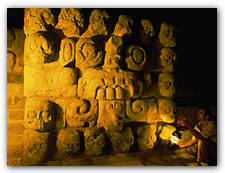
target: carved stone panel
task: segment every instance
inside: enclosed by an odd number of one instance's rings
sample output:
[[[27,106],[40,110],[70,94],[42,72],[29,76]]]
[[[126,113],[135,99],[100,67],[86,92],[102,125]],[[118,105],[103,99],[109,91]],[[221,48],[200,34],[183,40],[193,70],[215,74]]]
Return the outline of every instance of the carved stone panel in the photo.
[[[165,47],[174,47],[176,46],[175,31],[176,31],[174,27],[171,25],[163,22],[160,27],[159,38],[160,43]]]
[[[141,42],[145,43],[146,44],[152,43],[151,42],[155,34],[154,28],[153,27],[152,22],[147,19],[142,19],[140,23],[141,23],[140,28],[140,38]]]
[[[175,52],[170,48],[162,48],[161,51],[160,59],[160,63],[164,71],[173,72],[174,70],[174,65],[177,59],[177,56]]]
[[[174,78],[172,74],[170,73],[160,73],[158,77],[158,83],[159,91],[161,96],[169,97],[173,97],[175,93],[174,80]]]
[[[158,100],[159,114],[160,120],[161,118],[163,122],[172,123],[175,121],[175,116],[176,106],[173,100],[164,98],[162,98]]]

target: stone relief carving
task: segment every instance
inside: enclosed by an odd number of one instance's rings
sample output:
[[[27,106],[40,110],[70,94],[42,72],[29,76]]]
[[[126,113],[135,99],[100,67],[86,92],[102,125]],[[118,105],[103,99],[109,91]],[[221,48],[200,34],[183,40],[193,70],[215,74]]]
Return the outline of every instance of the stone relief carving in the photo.
[[[131,17],[126,15],[120,15],[118,19],[118,21],[115,26],[114,30],[113,35],[120,37],[122,37],[126,35],[128,35],[128,36],[132,34],[133,21]]]
[[[176,32],[175,28],[171,25],[163,22],[160,27],[159,38],[160,43],[165,47],[175,47],[176,45],[175,32]]]
[[[155,34],[154,28],[153,27],[152,22],[147,19],[142,19],[140,23],[141,23],[140,28],[140,39],[143,43],[148,44],[150,44]]]
[[[174,78],[172,74],[170,73],[160,73],[158,79],[158,83],[159,91],[161,96],[172,97],[174,96],[175,92],[174,82]]]
[[[168,48],[162,48],[161,50],[160,61],[161,65],[165,71],[172,72],[174,71],[174,65],[177,59],[177,55],[176,54],[172,49]]]
[[[165,122],[169,123],[173,123],[175,120],[175,115],[176,107],[174,101],[170,99],[162,98],[158,100],[159,113],[159,117]]]

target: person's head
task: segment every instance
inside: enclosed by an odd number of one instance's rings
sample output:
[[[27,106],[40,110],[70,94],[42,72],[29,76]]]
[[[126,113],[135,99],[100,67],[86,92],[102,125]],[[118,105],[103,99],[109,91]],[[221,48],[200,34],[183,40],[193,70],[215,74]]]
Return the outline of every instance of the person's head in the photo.
[[[207,108],[203,107],[199,107],[196,113],[196,117],[198,121],[202,121],[210,119],[209,118],[209,116]]]

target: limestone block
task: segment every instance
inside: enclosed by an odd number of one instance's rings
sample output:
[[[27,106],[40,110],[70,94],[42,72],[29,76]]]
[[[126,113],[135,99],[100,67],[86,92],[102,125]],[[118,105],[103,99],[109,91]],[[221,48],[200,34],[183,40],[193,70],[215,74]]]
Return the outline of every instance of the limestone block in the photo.
[[[135,71],[139,71],[143,70],[144,66],[146,62],[146,54],[144,49],[140,47],[135,45],[132,45],[128,47],[127,52],[127,58],[125,60],[127,64],[128,69],[135,70]]]
[[[111,131],[110,136],[112,146],[115,153],[125,153],[129,152],[130,148],[130,147],[134,142],[134,138],[132,134],[132,130],[128,127],[127,128],[120,132],[116,131]]]
[[[162,119],[163,122],[172,123],[176,120],[175,119],[176,106],[174,101],[170,99],[162,98],[160,99],[158,99],[158,104],[159,114],[159,118]]]
[[[44,33],[33,33],[35,34],[30,34],[30,36],[25,39],[24,50],[24,63],[29,65],[32,64],[42,64],[52,62],[55,54],[54,43],[53,37],[51,35]]]
[[[175,28],[171,25],[163,22],[160,27],[159,38],[160,43],[165,47],[175,47],[176,45],[175,32],[176,32]]]
[[[99,116],[97,122],[97,126],[100,127],[104,127],[104,128],[106,131],[113,130],[121,131],[122,130],[125,119],[125,104],[123,100],[99,100]]]
[[[177,59],[177,55],[176,54],[173,50],[174,49],[168,48],[162,48],[161,51],[160,59],[160,63],[164,71],[173,72],[174,70],[174,65]]]
[[[78,94],[81,98],[92,99],[120,99],[135,98],[139,97],[142,93],[143,89],[143,85],[142,81],[138,80],[138,78],[135,73],[126,71],[118,70],[106,70],[94,69],[88,68],[90,69],[85,70],[82,77],[79,79],[78,84]]]
[[[126,15],[120,15],[114,29],[113,35],[114,34],[115,36],[122,37],[125,35],[129,35],[128,36],[132,34],[133,20],[131,19],[132,18]]]
[[[114,35],[112,35],[106,43],[105,46],[105,51],[106,51],[104,63],[104,68],[119,68],[121,66],[122,56],[122,46],[123,42],[122,38]]]
[[[24,83],[24,79],[23,72],[8,72],[7,75],[7,83],[12,83],[10,84],[14,83],[20,85]]]
[[[71,128],[67,128],[65,129],[61,129],[59,132],[56,143],[57,148],[57,152],[61,155],[71,155],[77,153],[79,150],[80,152],[80,136],[78,132],[75,129]]]
[[[65,66],[73,63],[74,65],[75,61],[75,55],[76,43],[74,39],[70,38],[66,38],[61,41],[59,56],[59,61],[61,65],[61,66]]]
[[[145,122],[150,123],[154,123],[159,121],[158,113],[157,108],[156,100],[154,99],[137,99],[135,100],[126,100],[126,116],[128,117],[128,121]]]
[[[163,124],[159,125],[158,129],[159,137],[163,140],[170,140],[172,136],[172,134],[176,129],[177,128],[173,126],[168,124]]]
[[[140,23],[141,23],[140,28],[140,38],[141,42],[147,44],[151,43],[153,36],[154,38],[155,33],[152,23],[152,22],[147,19],[142,19]]]
[[[37,33],[39,31],[48,31],[50,27],[54,27],[56,23],[56,19],[54,15],[52,13],[50,8],[26,8],[24,11],[24,33],[28,36],[33,33]]]
[[[49,146],[50,133],[48,132],[43,132],[41,133],[33,130],[27,129],[24,132],[24,144],[23,161],[23,165],[38,165],[42,162],[47,159],[50,145]]]
[[[92,127],[96,125],[98,109],[97,100],[89,100],[77,99],[75,97],[68,107],[66,111],[66,117],[67,125],[70,127],[82,127],[87,126]]]
[[[45,100],[37,98],[27,98],[25,106],[25,113],[24,120],[25,128],[31,129],[34,130],[41,132],[49,131],[50,130],[54,127],[55,117],[54,107],[52,102],[48,100]]]
[[[175,93],[174,80],[174,78],[172,74],[170,73],[160,73],[158,77],[158,83],[159,91],[161,96],[169,97],[173,97]]]
[[[157,139],[156,133],[157,129],[157,124],[150,124],[152,125],[140,126],[139,126],[137,130],[138,140],[137,138],[138,146],[139,150],[144,151],[146,151],[154,148],[154,145]]]
[[[105,145],[105,138],[104,131],[100,128],[93,127],[91,128],[86,128],[84,132],[84,139],[85,149],[85,153],[88,155],[97,155],[97,156],[102,154],[103,148]]]
[[[86,39],[79,39],[76,45],[76,67],[80,68],[81,70],[82,71],[87,68],[90,67],[94,67],[98,66],[103,62],[104,58],[104,54],[103,50],[101,50],[100,46],[90,38]]]
[[[108,24],[109,22],[110,17],[108,13],[104,10],[98,9],[94,9],[91,13],[89,20],[89,24],[87,29],[83,35],[80,37],[84,38],[88,38],[100,35],[105,36],[107,36],[109,32]]]
[[[21,105],[23,108],[24,104],[24,93],[23,95],[24,86],[23,84],[9,83],[7,83],[7,107],[13,106],[17,106]]]
[[[49,63],[51,64],[40,65],[30,66],[25,66],[24,69],[24,95],[27,96],[45,96],[62,97],[60,96],[68,97],[72,97],[76,96],[77,84],[78,73],[77,69],[68,67],[62,67],[57,64],[53,63]]]
[[[56,26],[57,29],[61,29],[63,33],[66,37],[79,37],[81,34],[84,27],[84,17],[80,9],[72,8],[61,8],[60,14],[59,14],[58,18],[58,22]]]

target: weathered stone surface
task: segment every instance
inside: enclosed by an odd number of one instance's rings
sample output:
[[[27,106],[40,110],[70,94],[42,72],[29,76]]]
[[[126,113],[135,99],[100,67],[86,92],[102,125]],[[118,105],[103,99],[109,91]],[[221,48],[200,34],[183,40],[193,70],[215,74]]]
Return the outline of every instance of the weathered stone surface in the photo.
[[[23,91],[24,90],[24,86],[23,84],[11,83],[7,83],[7,108],[14,107],[14,108],[16,107],[20,107],[24,108],[25,103]]]
[[[176,31],[174,27],[171,25],[163,22],[160,27],[159,38],[160,43],[165,47],[174,47],[176,46],[175,31]]]
[[[15,42],[16,35],[15,34],[14,30],[11,28],[7,28],[7,48],[12,48],[12,47]]]
[[[79,150],[80,152],[80,145],[81,147],[80,140],[80,136],[78,132],[75,129],[71,128],[67,128],[65,129],[61,129],[59,132],[56,143],[57,147],[57,150],[60,155],[69,155],[76,154]]]
[[[74,39],[70,38],[66,38],[61,41],[59,56],[59,61],[61,65],[61,66],[65,66],[70,64],[71,63],[75,64],[75,57],[76,41]]]
[[[57,29],[61,29],[62,30],[64,35],[68,37],[78,37],[82,34],[82,30],[84,27],[84,17],[80,9],[72,8],[61,8],[60,15],[59,13],[58,19],[58,23],[56,26]]]
[[[135,45],[132,45],[128,47],[127,54],[127,58],[125,60],[127,64],[128,69],[139,71],[141,71],[143,69],[146,62],[146,54],[144,49],[140,47]]]
[[[154,28],[153,27],[152,22],[147,19],[142,19],[140,23],[141,23],[140,28],[140,38],[141,42],[145,43],[146,44],[152,43],[151,42],[155,34]]]
[[[7,51],[7,72],[14,71],[14,70],[16,63],[16,56],[13,52],[9,51]]]
[[[113,149],[114,152],[117,153],[124,153],[129,152],[130,148],[130,147],[134,142],[134,138],[132,134],[132,130],[128,127],[127,128],[120,132],[116,131],[111,131],[110,134],[111,142]]]
[[[111,70],[109,71],[97,69],[93,69],[89,68],[89,69],[85,70],[82,77],[79,79],[78,84],[78,94],[81,98],[92,99],[120,99],[135,98],[140,96],[142,92],[143,84],[137,77],[134,72],[130,72],[119,70]]]
[[[86,128],[84,132],[84,139],[85,149],[85,153],[88,155],[101,155],[103,151],[103,147],[104,147],[106,143],[105,142],[105,135],[103,129],[94,127],[92,128]]]
[[[173,72],[174,70],[174,65],[177,59],[177,56],[175,52],[170,48],[162,48],[161,51],[160,59],[160,63],[164,71]]]
[[[50,8],[26,8],[24,11],[24,34],[25,32],[26,36],[30,36],[30,34],[35,33],[36,33],[39,31],[48,31],[50,27],[54,27],[56,23],[56,19],[54,15],[52,13]]]
[[[137,138],[138,146],[139,150],[143,151],[147,151],[154,148],[154,145],[157,139],[156,133],[157,129],[157,124],[150,124],[152,125],[140,126],[139,126],[137,130],[138,140]]]
[[[97,100],[89,100],[77,99],[73,99],[73,100],[68,107],[66,113],[66,121],[68,126],[71,127],[82,127],[87,126],[92,127],[96,125],[97,118],[98,114],[98,109]]]
[[[111,130],[116,130],[120,131],[122,130],[125,119],[125,105],[124,100],[100,100],[98,101],[99,105],[99,116],[97,122],[97,126],[102,127],[104,127],[106,131]]]
[[[113,33],[115,36],[122,37],[125,35],[129,35],[128,36],[132,34],[133,21],[130,16],[124,15],[120,15],[118,19],[118,21],[115,26],[114,32]]]
[[[38,165],[47,158],[49,149],[49,141],[50,133],[48,132],[42,132],[42,133],[34,131],[35,130],[26,129],[24,132],[24,146],[23,161],[23,165]]]
[[[60,96],[68,97],[72,97],[76,96],[78,71],[74,68],[66,67],[62,67],[56,64],[52,63],[48,64],[42,65],[29,66],[25,66],[24,69],[24,95],[27,96],[47,96],[62,97]]]
[[[174,78],[172,74],[170,73],[160,73],[158,77],[158,83],[159,91],[161,96],[169,97],[173,97],[175,93],[174,80]]]
[[[84,38],[88,38],[93,37],[99,35],[105,36],[108,35],[109,31],[108,24],[110,18],[109,14],[105,11],[100,9],[94,9],[91,13],[89,20],[89,24],[87,29],[83,35],[80,37]]]
[[[163,122],[172,123],[176,120],[175,119],[176,106],[173,100],[169,99],[161,98],[162,99],[158,99],[158,105],[159,113],[159,117]]]
[[[54,128],[55,115],[53,103],[48,100],[41,99],[37,98],[27,98],[25,106],[25,114],[24,118],[25,128],[31,129],[42,132],[51,130],[51,128]]]
[[[168,124],[162,124],[164,125],[159,125],[158,129],[159,137],[163,140],[170,140],[172,136],[172,134],[176,129],[177,128],[173,126]]]
[[[95,42],[90,38],[86,38],[84,39],[79,39],[76,45],[76,67],[80,68],[81,70],[82,71],[87,68],[91,67],[95,67],[100,65],[103,62],[104,58],[104,53],[96,42]]]
[[[19,85],[23,84],[24,80],[23,72],[8,72],[7,75],[7,82],[13,84],[11,83],[15,83]]]

